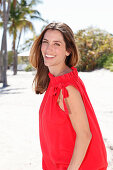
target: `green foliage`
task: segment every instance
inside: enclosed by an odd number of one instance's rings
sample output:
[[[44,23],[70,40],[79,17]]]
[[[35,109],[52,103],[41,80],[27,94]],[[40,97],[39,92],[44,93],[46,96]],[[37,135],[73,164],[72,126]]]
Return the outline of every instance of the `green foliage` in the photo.
[[[104,68],[109,69],[111,70],[109,71],[113,71],[113,54],[109,54],[111,55],[108,55],[106,60],[103,65]]]
[[[102,68],[107,59],[108,55],[105,54],[103,55],[97,59],[97,66],[98,68]]]
[[[33,70],[32,66],[30,64],[28,65],[27,66],[25,69],[26,72],[31,71]]]
[[[99,29],[90,28],[86,28],[88,29],[80,30],[75,34],[75,40],[78,46],[81,56],[80,63],[79,61],[78,67],[77,65],[78,70],[85,71],[90,71],[95,69],[96,68],[102,68],[104,64],[104,63],[107,59],[107,56],[112,53],[113,53],[113,35],[111,35],[108,33]]]
[[[9,16],[8,27],[7,29],[10,35],[11,37],[12,35],[13,41],[11,42],[12,44],[12,48],[15,52],[15,48],[18,53],[18,51],[19,45],[22,33],[28,33],[26,32],[30,31],[32,32],[34,37],[36,36],[35,29],[32,21],[36,20],[40,20],[46,23],[48,22],[42,18],[40,13],[37,9],[33,9],[37,6],[35,5],[41,3],[41,1],[39,0],[28,0],[30,1],[22,0],[18,0],[20,1],[16,1],[15,7],[14,5],[14,1],[11,1],[10,14]],[[3,21],[0,22],[0,27],[4,26],[3,25]]]
[[[26,64],[27,63],[28,65],[29,61],[28,56],[18,56],[18,64]]]
[[[8,51],[8,66],[11,66],[13,62],[13,51]]]

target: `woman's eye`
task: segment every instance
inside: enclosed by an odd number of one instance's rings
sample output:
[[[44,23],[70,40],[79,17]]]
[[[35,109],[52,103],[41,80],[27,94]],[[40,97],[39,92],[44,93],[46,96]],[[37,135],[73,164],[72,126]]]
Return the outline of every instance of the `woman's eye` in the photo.
[[[49,43],[46,41],[42,41],[42,43]]]
[[[55,43],[56,46],[60,46],[60,44],[59,43]]]

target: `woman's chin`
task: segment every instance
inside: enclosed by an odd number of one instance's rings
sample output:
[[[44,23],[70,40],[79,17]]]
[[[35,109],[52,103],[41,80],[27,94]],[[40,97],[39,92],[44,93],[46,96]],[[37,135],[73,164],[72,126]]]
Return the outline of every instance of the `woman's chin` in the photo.
[[[52,66],[54,64],[47,63],[49,62],[44,62],[44,65],[48,67]]]

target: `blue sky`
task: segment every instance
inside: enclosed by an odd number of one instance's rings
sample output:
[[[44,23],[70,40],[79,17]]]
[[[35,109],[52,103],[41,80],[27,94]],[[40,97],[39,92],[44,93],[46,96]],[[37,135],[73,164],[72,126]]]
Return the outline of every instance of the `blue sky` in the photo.
[[[77,30],[86,28],[90,26],[91,26],[105,30],[108,32],[113,34],[113,0],[68,0],[43,0],[43,3],[37,5],[36,8],[40,12],[42,17],[50,22],[56,21],[59,22],[64,22],[70,26],[72,28],[73,32],[76,32]],[[39,34],[44,23],[40,21],[34,21],[34,26],[37,34]],[[26,35],[23,34],[21,41],[22,44],[23,42],[23,41],[32,35],[30,33]],[[8,43],[8,49],[12,48],[11,47],[9,40]],[[0,34],[1,36],[1,31]]]

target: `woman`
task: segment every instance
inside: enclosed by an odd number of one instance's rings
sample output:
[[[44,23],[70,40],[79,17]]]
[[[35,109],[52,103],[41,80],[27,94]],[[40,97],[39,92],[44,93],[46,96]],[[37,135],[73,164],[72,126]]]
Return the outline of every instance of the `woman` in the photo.
[[[77,66],[79,59],[79,55],[77,47],[75,43],[74,36],[73,32],[69,26],[63,23],[49,23],[43,31],[39,37],[35,40],[30,53],[30,61],[33,66],[37,69],[37,72],[34,80],[35,86],[35,93],[40,94],[45,93],[39,112],[39,127],[40,141],[42,152],[42,164],[43,170],[107,170],[107,158],[105,146],[97,120],[92,106],[91,104],[84,85],[78,74],[77,69],[73,66]]]

